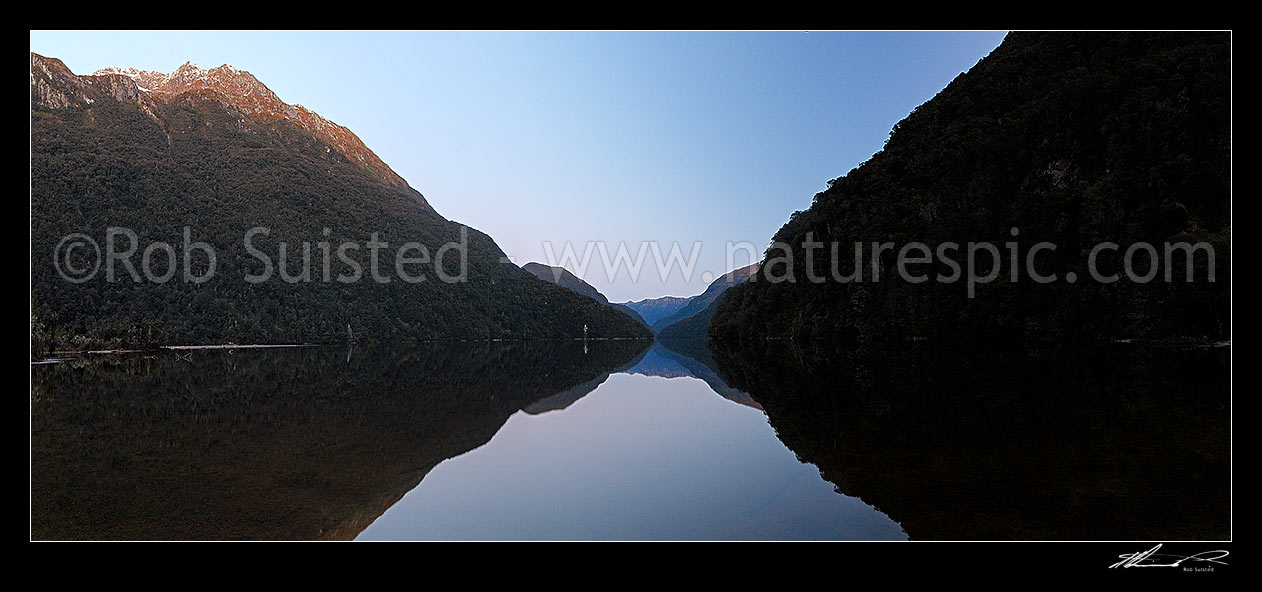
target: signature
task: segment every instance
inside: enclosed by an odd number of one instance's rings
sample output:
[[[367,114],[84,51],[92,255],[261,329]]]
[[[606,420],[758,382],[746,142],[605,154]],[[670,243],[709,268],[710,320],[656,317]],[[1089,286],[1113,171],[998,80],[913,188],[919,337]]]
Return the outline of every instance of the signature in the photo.
[[[1153,567],[1179,567],[1185,562],[1199,562],[1226,565],[1226,561],[1220,561],[1230,553],[1225,550],[1206,551],[1191,555],[1184,556],[1158,552],[1163,544],[1159,544],[1148,551],[1119,555],[1120,561],[1110,566],[1110,568]]]

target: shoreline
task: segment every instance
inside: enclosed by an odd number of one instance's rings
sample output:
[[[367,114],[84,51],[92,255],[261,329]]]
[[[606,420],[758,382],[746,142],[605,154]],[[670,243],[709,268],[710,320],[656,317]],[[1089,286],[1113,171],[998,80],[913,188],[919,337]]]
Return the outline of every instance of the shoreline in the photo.
[[[85,357],[153,352],[164,350],[175,351],[257,349],[318,347],[334,345],[331,343],[271,344],[229,344],[190,345],[164,345],[148,349],[59,350],[48,352],[48,357],[30,361],[32,365],[52,364]],[[1206,340],[1190,338],[1156,339],[1123,338],[1107,340],[1108,344],[1128,346],[1198,349],[1210,349],[1231,348],[1233,340]],[[609,341],[647,339],[630,337],[605,337],[601,338],[515,339],[494,338],[485,339],[423,340],[414,343],[475,343],[549,341]],[[768,338],[737,341],[800,341],[792,338]]]
[[[322,344],[217,344],[215,345],[174,345],[160,346],[155,349],[178,350],[203,350],[226,349],[279,348],[302,347],[316,347]],[[118,353],[122,353],[121,349]]]
[[[57,350],[48,352],[47,357],[31,360],[32,365],[50,364],[92,356],[131,354],[164,351],[225,350],[250,349],[321,347],[332,345],[346,345],[346,343],[323,343],[281,344],[225,344],[191,345],[164,345],[146,349]],[[416,344],[453,343],[510,343],[540,341],[609,341],[632,340],[646,340],[650,338],[630,337],[595,337],[579,338],[507,339],[503,338],[479,339],[425,340],[415,341]],[[349,342],[350,345],[357,345],[362,342]]]

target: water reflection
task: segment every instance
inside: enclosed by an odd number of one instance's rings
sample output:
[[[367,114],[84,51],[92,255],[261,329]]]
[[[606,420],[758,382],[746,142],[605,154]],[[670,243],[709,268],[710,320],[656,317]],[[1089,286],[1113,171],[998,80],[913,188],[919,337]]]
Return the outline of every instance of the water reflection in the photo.
[[[720,374],[734,387],[748,392],[764,407],[780,439],[804,460],[816,464],[840,492],[861,498],[900,522],[912,539],[953,540],[1225,540],[1230,538],[1230,348],[1157,348],[1126,345],[1054,351],[980,351],[917,345],[848,349],[829,344],[780,342],[711,343]]]
[[[969,351],[920,345],[858,348],[779,342],[649,344],[635,341],[476,343],[420,346],[176,352],[32,365],[32,537],[36,539],[772,539],[1205,540],[1230,538],[1230,348],[1177,350],[1123,346],[1082,351]]]
[[[808,540],[881,540],[906,538],[899,525],[858,499],[837,494],[814,466],[800,462],[775,436],[761,411],[731,404],[686,368],[697,363],[658,345],[625,370],[568,393],[545,412],[529,407],[512,417],[487,445],[440,464],[414,489],[362,533],[359,539],[376,540],[427,539],[564,540]]]
[[[420,481],[435,464],[485,444],[512,414],[536,402],[602,376],[635,357],[647,344],[633,341],[594,341],[585,355],[582,343],[437,345],[400,348],[357,346],[354,353],[331,347],[273,350],[205,351],[73,361],[32,367],[32,539],[351,539]]]

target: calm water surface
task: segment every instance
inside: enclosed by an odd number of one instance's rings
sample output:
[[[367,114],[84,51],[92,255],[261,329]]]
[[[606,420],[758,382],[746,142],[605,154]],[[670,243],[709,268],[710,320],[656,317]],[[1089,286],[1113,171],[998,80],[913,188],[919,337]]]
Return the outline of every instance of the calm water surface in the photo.
[[[776,436],[763,412],[747,395],[718,385],[721,395],[675,360],[695,361],[644,342],[427,345],[415,348],[317,348],[190,352],[75,360],[32,367],[32,531],[36,539],[390,539],[394,540],[687,539],[906,539],[898,524],[858,499],[839,494],[814,466],[800,461]]]
[[[488,444],[440,464],[415,488],[364,531],[359,539],[812,539],[879,540],[907,538],[896,523],[859,500],[836,493],[813,465],[802,463],[778,440],[762,412],[721,398],[702,381],[694,378],[665,378],[619,373],[567,408],[538,415],[515,413]]]
[[[217,350],[96,357],[31,366],[31,530],[33,539],[630,540],[888,540],[1223,540],[1231,537],[1230,348],[1107,348],[1094,350],[981,352],[928,346],[843,348],[835,345],[758,342],[722,345],[612,341]]]

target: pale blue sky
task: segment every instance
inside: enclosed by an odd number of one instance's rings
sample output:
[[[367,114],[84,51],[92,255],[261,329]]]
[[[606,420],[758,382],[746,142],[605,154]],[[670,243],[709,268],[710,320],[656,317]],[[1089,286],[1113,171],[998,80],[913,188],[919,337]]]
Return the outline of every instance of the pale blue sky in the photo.
[[[712,276],[726,272],[726,243],[746,241],[762,249],[792,211],[808,207],[814,194],[880,149],[893,125],[1000,44],[1004,32],[217,32],[31,32],[31,51],[63,60],[73,72],[84,74],[112,65],[170,72],[188,60],[207,68],[227,63],[251,72],[286,102],[302,104],[351,130],[445,216],[488,233],[518,264],[546,260],[545,241],[558,253],[568,240],[580,255],[587,243],[604,242],[611,255],[622,241],[633,254],[646,241],[658,241],[664,254],[677,241],[685,254],[701,241],[696,273],[686,283],[678,270],[661,282],[651,256],[637,282],[625,272],[608,279],[597,250],[581,276],[615,301],[700,293]]]

